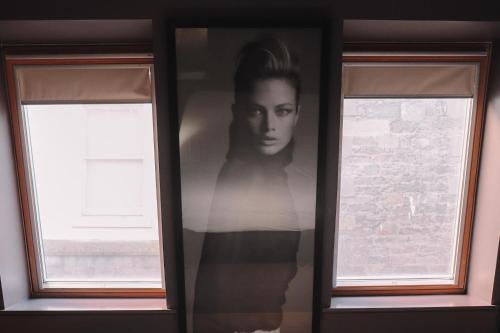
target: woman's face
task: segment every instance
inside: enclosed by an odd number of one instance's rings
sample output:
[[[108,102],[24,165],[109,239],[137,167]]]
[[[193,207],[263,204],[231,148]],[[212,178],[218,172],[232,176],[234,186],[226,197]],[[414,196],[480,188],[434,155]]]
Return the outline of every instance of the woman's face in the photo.
[[[292,139],[295,126],[299,116],[299,108],[296,98],[296,90],[286,79],[265,79],[256,81],[253,91],[249,94],[244,107],[243,121],[247,124],[251,134],[252,143],[257,151],[265,155],[273,155],[281,151]]]

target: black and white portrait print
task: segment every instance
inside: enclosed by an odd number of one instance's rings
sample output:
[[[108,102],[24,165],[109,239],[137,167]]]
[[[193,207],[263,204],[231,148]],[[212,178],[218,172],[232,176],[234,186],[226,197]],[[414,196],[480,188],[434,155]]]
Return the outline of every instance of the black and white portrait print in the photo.
[[[312,315],[313,265],[319,89],[320,29],[179,28],[176,32],[182,198],[188,331],[195,333],[252,333],[263,332],[300,333],[310,332]]]

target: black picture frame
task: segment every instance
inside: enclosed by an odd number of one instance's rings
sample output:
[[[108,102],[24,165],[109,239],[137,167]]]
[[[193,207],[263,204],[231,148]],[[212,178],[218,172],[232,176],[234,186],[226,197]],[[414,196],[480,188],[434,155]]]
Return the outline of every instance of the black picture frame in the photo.
[[[321,34],[319,108],[318,148],[315,223],[314,266],[313,293],[313,308],[312,333],[319,330],[322,310],[330,306],[330,296],[333,262],[333,249],[337,194],[339,122],[340,118],[340,86],[342,42],[342,22],[335,19],[297,20],[246,20],[215,20],[173,20],[156,24],[164,24],[165,35],[161,36],[166,43],[160,46],[155,46],[155,54],[166,58],[160,62],[163,68],[156,68],[155,72],[163,75],[163,82],[156,77],[158,87],[167,88],[167,95],[160,101],[158,109],[162,108],[166,110],[165,114],[158,115],[158,122],[167,121],[170,134],[168,138],[168,158],[160,159],[160,171],[163,159],[170,165],[168,180],[161,183],[167,183],[170,188],[166,195],[169,202],[169,213],[162,213],[164,230],[164,253],[165,263],[169,268],[166,272],[169,308],[176,309],[178,316],[178,326],[183,333],[187,330],[186,317],[186,297],[184,269],[184,255],[182,233],[182,204],[180,196],[174,194],[182,192],[180,181],[181,173],[179,145],[179,136],[180,120],[178,116],[179,103],[178,98],[175,30],[182,28],[196,28],[253,29],[262,27],[281,29],[288,28],[292,29],[311,28],[318,29]]]

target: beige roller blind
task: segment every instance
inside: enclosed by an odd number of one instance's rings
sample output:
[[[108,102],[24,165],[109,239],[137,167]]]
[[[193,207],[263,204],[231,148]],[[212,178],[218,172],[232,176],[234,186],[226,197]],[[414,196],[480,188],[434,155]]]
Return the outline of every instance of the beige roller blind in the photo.
[[[344,97],[460,97],[473,97],[476,90],[477,64],[435,64],[369,63],[345,63],[343,69],[343,89]]]
[[[94,103],[104,102],[139,103],[150,102],[152,94],[150,67],[146,65],[76,65],[59,65],[55,66],[35,65],[16,66],[16,78],[18,86],[19,98],[22,104],[45,103],[83,103],[87,102]]]

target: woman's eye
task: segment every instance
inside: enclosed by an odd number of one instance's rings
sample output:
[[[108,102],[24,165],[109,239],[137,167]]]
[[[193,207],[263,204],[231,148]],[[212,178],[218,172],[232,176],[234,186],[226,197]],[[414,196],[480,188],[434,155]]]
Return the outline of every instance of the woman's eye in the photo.
[[[292,111],[293,113],[293,110],[289,108],[280,108],[276,110],[276,115],[279,116],[285,116],[291,113]]]
[[[247,109],[247,114],[250,116],[259,116],[263,114],[263,111],[261,109],[253,107],[251,107]]]

